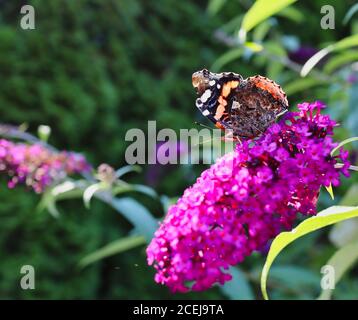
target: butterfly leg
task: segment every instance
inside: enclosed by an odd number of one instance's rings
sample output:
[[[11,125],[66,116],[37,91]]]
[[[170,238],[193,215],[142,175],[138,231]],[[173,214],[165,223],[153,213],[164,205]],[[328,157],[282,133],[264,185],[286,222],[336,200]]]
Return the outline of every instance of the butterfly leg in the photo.
[[[288,113],[288,109],[286,109],[284,110],[278,114],[277,114],[276,118],[278,118],[285,114],[287,111]]]
[[[239,137],[238,137],[234,135],[234,131],[230,128],[231,129],[225,128],[225,135],[226,136],[222,137],[223,142],[224,141],[239,142],[240,144],[241,146],[242,144],[242,142]]]
[[[228,134],[223,137],[222,138],[223,141],[229,141],[241,143],[239,144],[242,145],[242,142],[240,138],[236,137],[231,134]]]

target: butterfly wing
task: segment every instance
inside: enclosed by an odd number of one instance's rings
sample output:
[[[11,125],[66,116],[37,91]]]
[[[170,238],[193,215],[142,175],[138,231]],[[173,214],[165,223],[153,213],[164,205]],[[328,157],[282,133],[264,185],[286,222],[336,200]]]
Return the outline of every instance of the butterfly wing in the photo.
[[[230,104],[230,124],[234,131],[234,134],[242,138],[252,138],[261,135],[277,118],[281,113],[287,110],[288,104],[286,95],[279,85],[273,81],[265,77],[259,76],[255,76],[246,79],[242,84],[233,97]]]

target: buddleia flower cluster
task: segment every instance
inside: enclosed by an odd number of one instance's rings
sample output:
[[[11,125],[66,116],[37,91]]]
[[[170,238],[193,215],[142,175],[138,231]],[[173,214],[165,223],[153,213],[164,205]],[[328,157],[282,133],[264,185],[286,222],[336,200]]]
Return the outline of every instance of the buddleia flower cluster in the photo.
[[[339,186],[341,174],[348,176],[349,161],[348,152],[341,149],[338,155],[332,157],[331,152],[337,145],[332,139],[335,122],[327,115],[320,114],[325,105],[320,102],[298,104],[299,112],[288,112],[279,122],[274,124],[258,139],[245,141],[237,145],[235,151],[225,155],[201,175],[193,186],[189,187],[175,205],[171,206],[165,218],[147,249],[147,256],[149,265],[153,264],[156,270],[155,281],[167,286],[174,292],[181,292],[205,290],[216,284],[223,284],[232,278],[227,269],[241,262],[254,251],[264,249],[272,238],[282,231],[292,229],[298,218],[316,214],[316,204],[322,186]]]
[[[17,143],[4,139],[0,139],[0,173],[5,173],[9,178],[8,187],[13,188],[19,184],[23,184],[31,188],[37,193],[43,192],[46,188],[54,183],[63,179],[68,175],[72,174],[88,172],[91,168],[83,156],[75,153],[65,151],[61,152],[56,152],[51,150],[40,144],[33,144]]]

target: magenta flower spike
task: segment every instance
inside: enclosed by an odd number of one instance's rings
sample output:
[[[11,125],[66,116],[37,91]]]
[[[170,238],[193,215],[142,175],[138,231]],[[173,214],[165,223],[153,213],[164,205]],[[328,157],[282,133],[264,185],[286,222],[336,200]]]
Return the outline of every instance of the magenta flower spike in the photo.
[[[224,156],[208,169],[204,171],[193,186],[189,187],[175,205],[171,206],[165,218],[147,249],[148,264],[156,268],[155,282],[168,286],[173,292],[181,292],[205,290],[218,283],[223,284],[231,279],[228,268],[241,262],[254,251],[261,251],[267,248],[269,241],[282,231],[292,229],[299,215],[316,215],[316,206],[321,186],[339,186],[341,173],[348,176],[349,161],[347,152],[342,150],[337,156],[331,156],[332,149],[338,145],[332,141],[333,129],[336,124],[329,116],[321,114],[324,105],[320,102],[298,104],[299,111],[287,113],[278,123],[274,124],[259,138],[238,144],[235,151]],[[338,161],[343,163],[343,167],[335,167]]]

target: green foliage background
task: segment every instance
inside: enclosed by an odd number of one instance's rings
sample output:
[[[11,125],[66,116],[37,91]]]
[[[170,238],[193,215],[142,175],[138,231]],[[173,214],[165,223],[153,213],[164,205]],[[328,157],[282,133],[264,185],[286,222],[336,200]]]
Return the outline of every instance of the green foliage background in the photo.
[[[21,30],[19,10],[25,1],[0,1],[0,106],[1,122],[15,124],[26,123],[33,133],[39,124],[50,125],[53,133],[49,142],[59,148],[83,152],[94,165],[104,162],[116,167],[124,165],[125,133],[130,128],[146,128],[147,120],[157,120],[158,129],[168,127],[175,129],[194,127],[194,120],[204,121],[194,108],[195,95],[191,85],[191,72],[211,65],[229,49],[212,35],[222,25],[230,32],[236,31],[226,24],[245,13],[253,1],[226,1],[218,14],[207,13],[207,1],[83,0],[27,1],[36,9],[36,30]],[[154,271],[146,265],[145,248],[141,247],[91,265],[83,270],[77,270],[76,265],[80,258],[111,241],[126,235],[130,229],[130,224],[108,206],[95,202],[89,211],[84,208],[80,200],[67,201],[60,205],[61,217],[56,219],[44,212],[35,212],[40,197],[24,189],[8,190],[3,179],[0,194],[0,298],[98,299],[109,298],[121,299],[132,298],[225,298],[217,288],[206,292],[184,295],[173,295],[153,281]],[[344,27],[341,22],[346,12],[355,1],[320,1],[300,1],[294,6],[304,18],[295,21],[282,15],[270,21],[270,38],[266,44],[277,54],[287,55],[286,36],[293,36],[305,45],[320,48],[330,41],[336,41],[358,30],[357,20]],[[224,68],[247,76],[259,73],[271,77],[282,84],[288,84],[299,78],[298,74],[260,56],[252,56],[231,61]],[[333,247],[324,242],[311,246],[315,238],[300,241],[300,252],[289,253],[282,262],[293,264],[295,259],[315,270],[333,253]],[[298,101],[320,99],[337,108],[341,102],[350,100],[349,92],[343,97],[339,83],[325,83],[296,92],[289,97],[292,105]],[[157,192],[177,197],[193,180],[196,174],[181,168],[175,168],[155,183]],[[36,269],[36,290],[24,291],[19,288],[20,266],[31,263]],[[335,6],[336,12],[336,29],[325,31],[319,28],[321,6],[330,3]],[[243,265],[253,270],[262,267],[262,256],[256,255]],[[342,284],[358,294],[358,284],[349,278]],[[161,208],[152,203],[147,203],[158,218],[164,214]],[[344,126],[338,134],[344,137],[355,130],[354,126]],[[342,120],[346,118],[349,110],[343,113],[337,111],[331,112]],[[293,292],[284,289],[278,297],[289,298]],[[146,182],[146,172],[133,180]],[[347,186],[337,193],[337,202]],[[329,202],[328,197],[322,199],[322,206]],[[303,287],[301,298],[307,297]]]
[[[125,132],[132,127],[146,128],[148,120],[158,120],[158,126],[178,128],[192,127],[193,121],[193,94],[190,79],[192,71],[212,61],[219,52],[219,47],[210,37],[214,26],[205,17],[205,2],[195,3],[176,1],[64,1],[29,1],[36,9],[36,31],[27,31],[20,28],[20,11],[23,1],[1,1],[0,6],[0,70],[3,80],[0,89],[1,122],[16,124],[27,123],[34,133],[39,124],[49,124],[52,129],[51,143],[60,148],[83,152],[95,166],[105,161],[116,167],[124,165]],[[8,190],[4,181],[1,185],[0,202],[0,298],[158,298],[171,297],[167,289],[155,284],[153,280],[154,272],[146,264],[144,247],[104,261],[79,271],[75,268],[80,258],[109,242],[127,234],[130,225],[108,206],[95,202],[90,211],[84,209],[81,200],[66,203],[60,206],[62,216],[56,220],[45,212],[34,212],[40,197],[25,190]],[[20,268],[24,264],[32,264],[37,271],[36,282],[37,290],[23,291],[19,288]],[[181,192],[179,186],[170,186],[172,194]],[[200,297],[219,297],[214,293],[203,293]]]

